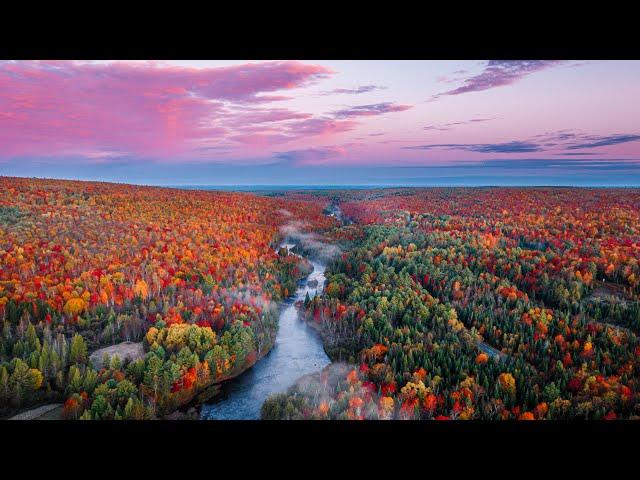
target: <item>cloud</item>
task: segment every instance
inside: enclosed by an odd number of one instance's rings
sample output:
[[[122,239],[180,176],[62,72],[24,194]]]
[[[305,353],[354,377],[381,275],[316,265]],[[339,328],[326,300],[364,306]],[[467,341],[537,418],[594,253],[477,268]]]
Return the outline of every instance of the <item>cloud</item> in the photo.
[[[465,79],[463,76],[467,76],[469,72],[466,70],[456,70],[450,75],[437,75],[435,79],[437,83],[447,83],[445,84],[457,83]]]
[[[333,74],[332,70],[323,66],[290,61],[263,62],[211,68],[191,68],[161,65],[150,62],[119,62],[103,64],[62,61],[49,62],[23,61],[0,63],[0,157],[6,158],[52,156],[56,157],[93,156],[107,158],[111,151],[138,158],[164,158],[193,155],[196,147],[211,146],[229,134],[228,126],[243,125],[249,127],[259,124],[289,120],[300,121],[309,119],[310,115],[286,110],[255,107],[289,98],[279,93],[309,85]]]
[[[431,99],[436,99],[442,96],[449,96],[467,93],[482,91],[513,84],[529,75],[565,62],[560,61],[532,60],[494,60],[488,62],[483,71],[479,74],[467,78],[463,80],[463,85],[454,89],[436,95]]]
[[[245,110],[240,113],[233,115],[229,124],[230,126],[239,127],[250,125],[252,126],[257,124],[281,122],[288,120],[298,120],[311,118],[313,116],[306,113],[296,112],[282,108],[273,108],[271,109],[255,109]]]
[[[306,165],[321,164],[326,160],[341,157],[346,154],[346,148],[343,146],[325,146],[327,147],[322,147],[288,151],[275,153],[276,158],[283,162],[298,166]]]
[[[333,145],[303,149],[293,150],[275,153],[274,158],[278,160],[281,164],[287,164],[297,166],[308,166],[329,165],[336,166],[335,161],[327,162],[327,160],[334,160],[339,158],[346,159],[350,149],[363,145],[362,143],[356,142],[349,142],[339,145]]]
[[[563,129],[565,130],[560,130],[553,132],[548,132],[541,134],[536,135],[532,138],[537,138],[542,139],[546,141],[566,141],[575,139],[579,134],[570,129]]]
[[[428,125],[422,128],[425,130],[431,130],[446,131],[452,129],[449,127],[434,125]]]
[[[439,148],[443,148],[451,150],[461,150],[480,153],[519,153],[534,152],[543,150],[540,146],[533,143],[517,141],[511,141],[513,142],[486,144],[438,144],[424,145],[408,146],[402,147],[402,149],[415,150],[429,150]]]
[[[323,135],[347,132],[355,128],[357,124],[355,121],[347,120],[342,121],[329,118],[314,118],[293,123],[289,126],[289,130],[292,134],[299,135]]]
[[[590,155],[590,153],[559,152],[559,150],[574,150],[603,147],[636,141],[640,141],[640,135],[632,134],[616,134],[603,136],[587,135],[565,130],[537,135],[528,140],[516,140],[508,142],[498,143],[459,144],[455,143],[443,144],[429,144],[400,147],[409,150],[427,150],[438,149],[459,150],[480,153],[521,153],[545,151],[557,151],[553,154],[571,156]],[[453,125],[463,122],[458,122]]]
[[[588,137],[591,141],[584,143],[579,143],[568,146],[566,148],[571,150],[576,149],[582,149],[602,147],[637,141],[640,141],[640,135],[628,134],[613,134],[615,135],[603,136],[598,136]]]
[[[476,123],[479,123],[494,120],[494,118],[475,118],[468,120],[448,123],[444,124],[436,125],[428,125],[422,128],[425,130],[438,130],[440,131],[451,130],[451,127]]]
[[[372,85],[366,85],[350,89],[346,88],[339,88],[328,91],[325,91],[319,94],[321,95],[344,94],[350,94],[354,95],[371,92],[371,91],[380,90],[386,89],[387,87]]]
[[[266,131],[258,131],[254,133],[247,132],[231,136],[230,139],[242,144],[252,146],[263,146],[267,147],[271,145],[286,143],[291,141],[294,139],[289,135],[282,133]]]
[[[596,153],[592,152],[562,152],[564,153],[560,153],[560,155],[567,156],[589,156],[596,155]]]
[[[354,106],[334,112],[335,117],[340,118],[346,118],[368,116],[376,116],[392,112],[399,112],[407,110],[411,108],[411,105],[396,104],[389,102],[383,102],[383,103],[364,105]]]
[[[555,132],[549,132],[532,137],[537,141],[548,147],[561,147],[570,150],[577,150],[603,147],[632,142],[640,140],[640,135],[632,134],[590,135],[570,130],[562,130]],[[568,153],[565,155],[585,155],[588,153]]]
[[[539,169],[554,168],[572,170],[578,169],[597,170],[621,170],[632,169],[637,170],[640,166],[640,160],[636,159],[617,159],[613,160],[605,159],[545,159],[494,159],[471,163],[466,163],[463,165],[457,165],[461,168],[475,167],[480,168],[522,169]]]
[[[480,145],[473,146],[470,150],[472,151],[484,153],[512,153],[533,152],[542,150],[541,147],[533,143],[517,141],[511,141],[513,142],[492,144]]]
[[[326,117],[314,117],[301,120],[288,122],[280,125],[274,125],[272,122],[267,125],[250,126],[240,127],[236,130],[240,133],[229,137],[233,140],[241,144],[253,146],[265,146],[287,143],[306,139],[312,137],[326,137],[339,134],[350,131],[357,127],[358,123],[351,120],[338,120]]]

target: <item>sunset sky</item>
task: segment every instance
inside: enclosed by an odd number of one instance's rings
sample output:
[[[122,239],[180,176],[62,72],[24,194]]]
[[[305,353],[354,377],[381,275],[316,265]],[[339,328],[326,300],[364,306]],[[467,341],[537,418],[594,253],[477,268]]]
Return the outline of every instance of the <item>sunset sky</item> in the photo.
[[[640,185],[640,61],[303,61],[174,61],[142,62],[0,61],[0,175],[89,179],[161,185],[334,185]]]

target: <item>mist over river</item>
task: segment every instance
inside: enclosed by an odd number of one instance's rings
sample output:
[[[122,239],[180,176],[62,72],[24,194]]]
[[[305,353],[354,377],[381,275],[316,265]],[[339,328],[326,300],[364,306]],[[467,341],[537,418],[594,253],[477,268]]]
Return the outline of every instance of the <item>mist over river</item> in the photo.
[[[326,263],[319,261],[311,260],[314,270],[298,287],[294,296],[285,301],[280,313],[278,330],[274,346],[270,352],[250,369],[241,375],[223,385],[221,395],[213,402],[202,406],[200,414],[201,419],[218,420],[236,420],[259,419],[261,406],[268,396],[286,391],[300,377],[320,370],[331,362],[324,351],[320,336],[299,317],[295,302],[305,299],[307,292],[310,298],[324,289]],[[292,244],[282,245],[291,248]],[[315,286],[309,287],[310,282]]]

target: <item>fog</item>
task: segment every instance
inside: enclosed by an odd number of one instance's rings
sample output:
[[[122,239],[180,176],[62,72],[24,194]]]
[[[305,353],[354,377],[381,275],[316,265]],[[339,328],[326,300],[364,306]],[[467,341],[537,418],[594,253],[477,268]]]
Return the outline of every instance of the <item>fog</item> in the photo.
[[[341,253],[341,249],[337,245],[325,242],[321,236],[315,233],[304,231],[308,224],[299,220],[294,220],[281,227],[280,232],[284,237],[286,242],[296,244],[302,253],[306,253],[311,257],[316,259],[322,262],[327,263],[334,259]]]

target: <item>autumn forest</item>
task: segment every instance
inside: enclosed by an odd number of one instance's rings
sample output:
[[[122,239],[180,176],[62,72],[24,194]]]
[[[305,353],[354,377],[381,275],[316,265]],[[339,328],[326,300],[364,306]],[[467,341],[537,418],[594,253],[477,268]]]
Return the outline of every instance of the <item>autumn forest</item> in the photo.
[[[407,188],[239,192],[152,187],[110,183],[0,177],[0,418],[84,420],[142,420],[199,418],[200,405],[223,403],[232,385],[283,346],[278,334],[284,307],[294,304],[298,323],[312,331],[327,357],[327,363],[260,401],[259,418],[274,420],[608,420],[640,418],[640,196],[638,189],[586,188]],[[323,285],[309,275],[321,264]]]

